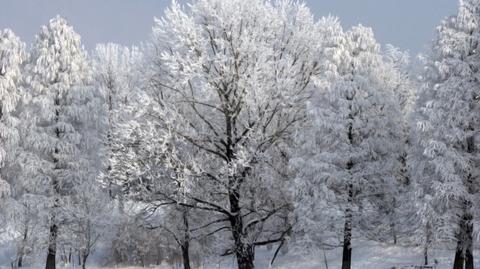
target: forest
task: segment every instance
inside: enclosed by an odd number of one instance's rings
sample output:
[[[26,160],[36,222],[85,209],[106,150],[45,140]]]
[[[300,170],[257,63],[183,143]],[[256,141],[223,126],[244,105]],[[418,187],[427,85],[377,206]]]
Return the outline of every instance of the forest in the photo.
[[[458,13],[440,22],[428,53],[417,59],[393,45],[380,46],[371,28],[360,25],[344,30],[338,18],[332,16],[315,19],[304,2],[291,0],[196,0],[184,5],[174,1],[153,23],[150,38],[137,46],[128,47],[113,43],[99,44],[92,50],[85,50],[78,32],[59,15],[40,28],[32,44],[25,44],[10,29],[0,30],[0,264],[1,268],[172,268],[195,269],[314,268],[369,269],[433,268],[473,269],[479,266],[480,244],[480,129],[480,0],[459,0]],[[394,248],[399,254],[410,249],[418,254],[410,267],[361,264],[356,253],[367,252],[381,260],[390,254],[378,250]],[[316,257],[317,265],[302,265],[301,257]],[[373,243],[377,250],[367,250]]]

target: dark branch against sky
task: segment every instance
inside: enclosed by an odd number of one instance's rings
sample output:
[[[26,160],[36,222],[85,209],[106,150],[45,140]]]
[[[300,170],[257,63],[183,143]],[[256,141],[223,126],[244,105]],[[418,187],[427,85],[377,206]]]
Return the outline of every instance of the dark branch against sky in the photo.
[[[170,4],[170,0],[0,0],[0,28],[10,28],[26,42],[31,42],[41,26],[47,23],[49,19],[58,14],[68,19],[75,29],[82,37],[83,44],[89,49],[94,47],[96,43],[114,42],[126,45],[137,44],[148,39],[153,22],[153,16],[162,17],[164,8]],[[340,18],[345,29],[358,24],[372,27],[378,40],[383,44],[390,43],[412,53],[424,52],[435,35],[435,28],[445,17],[456,13],[458,4],[457,0],[305,0],[317,18],[328,15],[334,15]]]

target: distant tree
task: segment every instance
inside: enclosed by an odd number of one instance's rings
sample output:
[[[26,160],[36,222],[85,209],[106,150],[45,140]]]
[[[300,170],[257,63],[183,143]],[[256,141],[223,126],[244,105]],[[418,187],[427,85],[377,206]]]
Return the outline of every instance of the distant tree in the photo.
[[[478,208],[474,206],[479,203],[478,165],[479,158],[477,144],[480,127],[478,122],[480,87],[478,80],[480,64],[479,57],[479,43],[480,2],[476,0],[461,0],[458,14],[445,20],[438,29],[438,35],[433,45],[431,54],[427,59],[424,76],[425,84],[420,93],[415,113],[417,141],[415,146],[418,147],[411,164],[415,179],[422,188],[423,207],[426,225],[432,230],[429,234],[434,236],[427,241],[456,241],[456,251],[453,269],[464,268],[473,269],[473,242],[474,224],[478,219]]]
[[[15,112],[17,105],[22,98],[21,84],[23,79],[21,71],[21,67],[27,56],[25,49],[25,45],[20,40],[10,29],[0,30],[0,195],[2,199],[10,194],[10,184],[12,180],[9,173],[14,173],[7,168],[14,165],[19,140],[18,121]]]
[[[302,132],[298,132],[297,141],[300,146],[295,158],[291,162],[297,171],[296,188],[296,207],[299,228],[310,242],[320,239],[328,242],[328,238],[317,237],[324,226],[334,228],[343,238],[343,248],[342,269],[351,269],[353,228],[362,225],[370,230],[383,223],[391,224],[395,222],[391,215],[394,210],[394,202],[397,197],[396,184],[402,168],[400,159],[402,155],[405,138],[403,127],[401,109],[396,98],[395,85],[391,82],[387,64],[383,61],[378,44],[375,40],[371,29],[359,26],[345,33],[335,25],[337,30],[328,60],[330,69],[316,81],[318,89],[307,108],[309,126]]]

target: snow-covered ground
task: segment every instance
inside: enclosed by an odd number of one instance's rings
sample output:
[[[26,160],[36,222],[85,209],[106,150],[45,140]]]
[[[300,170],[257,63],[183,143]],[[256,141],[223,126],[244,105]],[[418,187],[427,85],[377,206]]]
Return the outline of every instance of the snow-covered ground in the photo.
[[[387,245],[374,242],[365,241],[354,245],[352,267],[354,269],[397,269],[408,268],[407,265],[419,265],[423,264],[423,250],[420,248],[409,248],[398,246]],[[261,269],[267,268],[286,269],[339,269],[341,265],[341,256],[342,252],[340,248],[323,253],[322,251],[308,255],[300,255],[292,253],[279,256],[272,267],[268,266],[274,250],[270,250],[263,248],[257,250],[256,264],[256,268]],[[434,249],[430,251],[429,259],[433,265],[435,259],[437,263],[437,269],[452,269],[453,251]],[[220,260],[211,261],[200,268],[195,269],[233,269],[237,267],[234,259],[231,257]],[[92,261],[87,268],[92,269],[141,269],[141,267],[120,267],[104,268],[94,264],[96,259],[92,256]],[[0,269],[4,269],[11,268],[8,258],[8,254],[3,251],[0,256],[2,258]],[[183,267],[175,266],[164,265],[160,266],[151,266],[150,269],[179,269]],[[38,263],[38,266],[31,266],[27,269],[32,269],[43,268],[43,263]],[[65,267],[60,264],[59,269],[81,268],[79,267]],[[478,258],[475,262],[476,269],[480,267],[480,261]]]
[[[366,241],[354,244],[352,267],[354,269],[396,269],[409,268],[408,265],[422,265],[424,260],[423,252],[423,248],[409,248]],[[338,248],[324,253],[321,251],[307,255],[301,255],[290,253],[283,256],[279,256],[272,267],[269,267],[269,263],[274,252],[264,249],[257,250],[256,267],[260,269],[266,268],[287,269],[337,269],[341,268],[342,249]],[[436,269],[451,269],[454,255],[453,251],[443,249],[434,249],[430,251],[429,259],[433,265],[436,259],[437,266]],[[207,269],[231,269],[235,268],[235,262],[233,258],[204,268]],[[478,258],[475,262],[476,268],[480,267],[480,261]]]

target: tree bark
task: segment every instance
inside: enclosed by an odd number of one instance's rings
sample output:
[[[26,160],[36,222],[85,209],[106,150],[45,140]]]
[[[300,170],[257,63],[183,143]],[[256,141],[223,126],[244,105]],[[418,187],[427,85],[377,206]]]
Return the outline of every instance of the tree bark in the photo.
[[[189,242],[184,242],[184,244],[181,248],[182,252],[183,263],[184,269],[191,269],[190,263],[189,248]]]
[[[424,250],[424,265],[427,266],[428,264],[428,245],[425,245]]]
[[[463,268],[464,262],[464,257],[462,243],[458,241],[457,246],[454,260],[453,269],[465,269]]]
[[[241,254],[237,253],[236,258],[237,256],[237,259],[238,269],[254,269],[254,250],[253,246],[244,246],[244,249],[243,249]]]
[[[229,197],[230,205],[230,209],[232,213],[229,218],[232,234],[234,241],[234,253],[237,259],[238,269],[254,269],[254,246],[245,242],[245,236],[242,217],[240,213],[239,198],[239,193],[236,188],[238,187],[233,187],[230,191]],[[231,178],[232,186],[235,180]]]
[[[430,221],[429,223],[428,221],[425,227],[425,237],[426,237],[424,249],[424,265],[428,265],[429,263],[428,259],[428,255],[429,247],[431,243],[431,240],[432,234]]]
[[[240,187],[244,179],[245,174],[240,176],[229,176],[228,181],[228,196],[231,215],[229,217],[229,221],[231,228],[232,236],[234,240],[234,248],[233,252],[237,258],[238,269],[254,269],[254,262],[255,250],[254,245],[246,242],[246,234],[244,231],[244,226],[241,212],[240,203],[241,196],[240,191]],[[232,163],[235,158],[233,136],[233,124],[232,117],[228,112],[225,116],[225,130],[226,138],[225,153],[228,164]]]
[[[349,184],[348,189],[348,203],[347,208],[345,213],[344,236],[343,248],[342,263],[342,269],[350,269],[351,267],[352,255],[352,247],[351,243],[352,233],[352,218],[353,220],[352,212],[350,207],[353,202],[353,186]]]
[[[398,240],[397,239],[397,234],[395,228],[396,230],[395,223],[393,220],[390,224],[391,233],[392,233],[393,244],[396,245]]]
[[[191,269],[190,262],[189,249],[190,237],[190,233],[188,215],[188,210],[187,208],[183,208],[182,217],[183,217],[184,227],[184,239],[181,246],[182,254],[184,269]]]
[[[345,219],[344,234],[343,250],[342,261],[342,269],[351,269],[352,251],[351,241],[352,231],[352,220],[351,211],[347,210]]]
[[[239,205],[238,194],[231,193],[230,196],[230,204],[231,208],[232,216],[229,217],[233,237],[235,245],[234,253],[237,259],[238,269],[254,269],[254,246],[249,244],[245,243],[246,239],[245,241],[243,230],[243,221],[241,217]]]
[[[352,233],[352,221],[353,217],[352,214],[353,194],[353,184],[354,183],[350,182],[347,188],[347,193],[348,197],[347,202],[347,207],[345,213],[344,236],[343,246],[342,263],[342,269],[351,269],[352,251],[351,241]],[[354,140],[353,123],[349,123],[348,128],[347,134],[350,145],[353,145],[355,141]],[[348,160],[346,169],[350,172],[354,166],[353,160]],[[350,103],[349,108],[350,112],[348,116],[352,121],[355,117],[352,113],[352,106]],[[350,101],[353,100],[353,96],[348,96],[346,99]],[[351,178],[349,179],[351,182]]]
[[[465,253],[465,269],[474,269],[473,247],[473,222],[472,224],[473,217],[471,214],[467,213],[464,218],[466,230],[465,231],[466,240]]]
[[[25,250],[27,242],[28,230],[28,223],[24,223],[25,227],[23,233],[23,237],[21,245],[19,251],[18,249],[17,267],[19,267],[19,268],[23,266],[23,257],[25,254]]]
[[[58,227],[55,223],[54,217],[52,222],[54,222],[50,225],[49,232],[49,238],[48,253],[46,261],[46,269],[56,269],[56,243],[58,232]]]
[[[82,269],[85,269],[86,267],[86,263],[89,255],[87,254],[89,253],[83,252],[82,255],[82,263],[81,261],[82,265]]]

